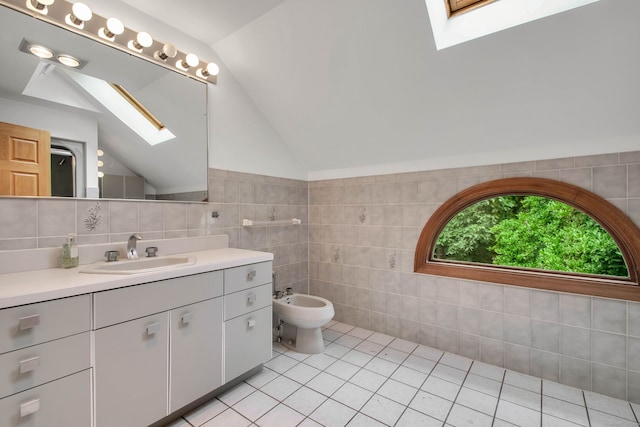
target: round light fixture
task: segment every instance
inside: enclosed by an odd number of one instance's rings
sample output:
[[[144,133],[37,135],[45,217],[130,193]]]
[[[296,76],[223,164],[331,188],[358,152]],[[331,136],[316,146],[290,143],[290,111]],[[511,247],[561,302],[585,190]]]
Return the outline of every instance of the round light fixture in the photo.
[[[28,50],[34,55],[40,58],[47,59],[51,59],[54,55],[54,53],[49,49],[43,46],[39,45],[29,45]]]
[[[72,10],[72,14],[78,19],[82,21],[89,21],[92,17],[92,11],[88,6],[81,2],[73,3]]]
[[[102,171],[98,171],[97,175],[99,178],[103,178],[104,176],[104,172]]]
[[[174,58],[177,54],[177,50],[176,46],[170,43],[168,43],[163,45],[162,49],[154,53],[154,58],[159,59],[157,60],[165,61],[169,58]]]
[[[149,47],[153,44],[153,40],[149,33],[143,32],[139,32],[137,35],[135,40],[129,40],[128,47],[133,50],[141,53],[144,48]]]
[[[72,13],[67,15],[65,18],[65,22],[69,25],[82,29],[84,28],[84,22],[89,21],[92,17],[92,11],[88,6],[81,2],[73,3],[72,9]]]
[[[186,72],[189,68],[197,66],[199,63],[199,59],[196,54],[191,53],[187,54],[185,58],[176,62],[176,67]]]
[[[114,42],[116,36],[123,34],[125,28],[123,23],[118,19],[113,17],[106,20],[106,27],[100,28],[99,33],[100,37]]]
[[[149,47],[153,44],[153,40],[149,33],[143,32],[141,32],[137,34],[136,40],[139,45],[145,48]]]
[[[57,56],[58,63],[59,62],[64,65],[72,68],[76,68],[80,66],[80,61],[76,58],[72,56],[64,54],[61,54]]]
[[[193,54],[188,54],[185,59],[189,67],[194,67],[198,65],[199,63],[199,59],[197,55]]]
[[[48,6],[52,5],[55,0],[26,0],[26,5],[27,9],[46,15],[48,14]]]
[[[206,68],[206,71],[209,75],[216,76],[218,75],[220,70],[218,65],[214,63],[209,63]]]
[[[104,154],[103,150],[99,149],[97,151],[97,156],[100,157],[104,155]]]
[[[211,76],[217,76],[219,73],[219,67],[214,63],[208,63],[206,67],[198,69],[196,73],[197,76],[203,79],[206,79]]]

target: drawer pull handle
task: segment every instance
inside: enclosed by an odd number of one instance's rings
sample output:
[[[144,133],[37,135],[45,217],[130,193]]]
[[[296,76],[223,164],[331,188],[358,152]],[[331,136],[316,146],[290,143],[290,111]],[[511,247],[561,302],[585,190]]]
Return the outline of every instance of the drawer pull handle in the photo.
[[[152,324],[147,326],[146,331],[147,335],[151,336],[154,335],[160,331],[160,324],[158,323],[154,323]]]
[[[23,360],[19,362],[19,373],[22,374],[27,373],[33,371],[40,366],[40,361],[39,356],[38,356]]]
[[[248,282],[253,281],[256,275],[256,270],[250,270],[247,274],[247,280]]]
[[[36,399],[31,401],[24,403],[20,405],[20,417],[25,417],[36,412],[40,409],[40,399]]]
[[[181,323],[185,325],[191,323],[193,315],[189,312],[190,313],[186,313],[181,316]]]
[[[21,330],[25,330],[30,329],[40,324],[40,316],[41,315],[37,314],[35,315],[23,317],[19,319],[19,329]]]
[[[256,300],[256,294],[253,292],[252,292],[247,295],[247,304],[249,305],[253,305],[253,304]]]
[[[256,323],[255,319],[252,318],[248,320],[247,323],[248,328],[252,328],[254,327]]]

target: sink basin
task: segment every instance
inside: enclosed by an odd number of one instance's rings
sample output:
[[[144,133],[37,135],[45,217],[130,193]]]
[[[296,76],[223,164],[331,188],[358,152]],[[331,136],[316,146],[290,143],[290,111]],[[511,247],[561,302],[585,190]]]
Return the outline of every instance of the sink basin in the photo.
[[[135,260],[126,260],[110,262],[102,262],[91,264],[80,270],[81,273],[106,274],[133,274],[151,272],[192,265],[196,263],[196,257],[176,256],[167,256],[163,257],[143,258]]]

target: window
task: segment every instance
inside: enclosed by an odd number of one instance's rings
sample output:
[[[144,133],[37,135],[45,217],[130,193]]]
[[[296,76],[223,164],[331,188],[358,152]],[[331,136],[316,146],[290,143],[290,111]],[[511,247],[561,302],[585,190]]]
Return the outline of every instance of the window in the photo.
[[[500,31],[596,2],[600,0],[523,0],[489,1],[484,2],[479,0],[425,0],[436,47],[439,50],[482,37]],[[474,13],[463,13],[472,9]],[[477,7],[486,5],[488,7]]]
[[[492,2],[496,0],[445,0],[449,17],[457,14],[466,12],[480,6],[481,6]]]
[[[640,288],[638,284],[638,261],[640,257],[640,229],[623,213],[604,199],[579,187],[553,180],[530,178],[508,178],[484,183],[462,191],[443,204],[432,216],[424,227],[416,249],[415,272],[474,280],[640,301]],[[495,253],[488,253],[495,244],[478,245],[477,259],[460,255],[455,259],[446,255],[446,240],[455,241],[455,237],[444,235],[443,240],[438,241],[450,221],[459,214],[463,213],[456,221],[464,218],[466,208],[485,209],[487,204],[499,204],[501,199],[513,203],[545,204],[562,202],[553,208],[564,209],[565,213],[593,232],[593,239],[612,239],[604,244],[610,251],[619,253],[619,258],[613,262],[610,269],[574,266],[567,272],[551,262],[549,266],[527,262],[524,256],[517,263],[505,256],[498,264],[493,262]],[[572,252],[570,239],[560,249]],[[502,231],[508,240],[510,230],[500,230],[498,226],[495,232]],[[543,233],[550,227],[533,226]],[[516,226],[514,222],[505,222],[502,227]],[[594,253],[587,257],[587,263],[598,255]],[[495,214],[505,217],[513,214],[513,210],[510,214]],[[554,235],[562,233],[555,230]],[[499,210],[504,208],[493,206]]]

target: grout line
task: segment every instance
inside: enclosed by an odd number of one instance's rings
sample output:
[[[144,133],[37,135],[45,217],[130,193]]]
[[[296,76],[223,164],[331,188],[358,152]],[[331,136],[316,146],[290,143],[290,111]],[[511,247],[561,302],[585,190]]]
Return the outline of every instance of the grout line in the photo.
[[[497,399],[496,407],[494,411],[492,423],[492,427],[495,423],[495,421],[497,416],[497,412],[501,398],[502,390],[506,376],[507,370],[506,368],[503,373],[501,384]]]
[[[586,397],[584,393],[584,390],[581,390],[581,393],[583,398],[585,409],[587,415],[587,419],[589,426],[591,426],[590,413],[588,406],[587,407]]]
[[[461,393],[463,386],[470,372],[473,365],[473,360],[471,364],[472,365],[470,365],[460,386],[458,390],[450,408],[444,421],[445,424],[451,413],[452,412],[460,393]],[[435,368],[440,362],[446,353],[447,352],[443,352],[443,353],[438,361],[432,370],[432,372]],[[476,409],[470,408],[468,408],[474,410]],[[497,408],[497,403],[496,406]]]

